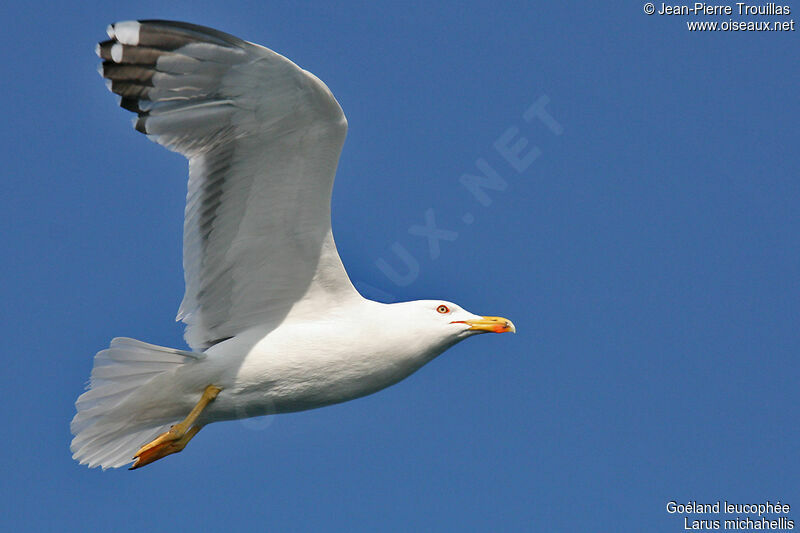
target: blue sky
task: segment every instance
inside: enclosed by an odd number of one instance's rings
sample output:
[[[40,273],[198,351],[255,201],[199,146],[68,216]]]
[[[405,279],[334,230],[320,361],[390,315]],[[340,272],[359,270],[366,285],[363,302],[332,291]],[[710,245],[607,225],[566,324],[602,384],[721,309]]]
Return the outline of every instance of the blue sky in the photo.
[[[3,138],[2,331],[5,349],[2,400],[6,452],[0,484],[0,530],[136,531],[177,522],[188,530],[351,531],[680,531],[683,517],[666,513],[667,501],[785,502],[800,508],[798,443],[800,267],[800,174],[797,33],[687,32],[686,17],[646,16],[640,3],[444,3],[379,7],[369,3],[219,2],[14,3],[3,8]],[[97,74],[93,49],[109,22],[137,18],[166,18],[205,24],[275,49],[327,82],[351,124],[334,192],[333,221],[338,247],[352,278],[369,294],[388,299],[444,298],[479,313],[514,319],[519,334],[473,338],[457,346],[401,384],[361,400],[305,413],[208,426],[184,452],[136,472],[87,470],[70,460],[68,424],[96,353],[117,335],[183,348],[182,328],[173,320],[183,292],[180,249],[186,162],[137,134]],[[460,181],[483,165],[491,167],[506,185],[478,200]],[[425,225],[426,212],[449,237],[434,248],[412,228]],[[524,136],[527,159],[514,168],[495,145],[511,146]],[[551,120],[525,119],[524,112],[543,97]],[[405,277],[399,249],[417,269]]]

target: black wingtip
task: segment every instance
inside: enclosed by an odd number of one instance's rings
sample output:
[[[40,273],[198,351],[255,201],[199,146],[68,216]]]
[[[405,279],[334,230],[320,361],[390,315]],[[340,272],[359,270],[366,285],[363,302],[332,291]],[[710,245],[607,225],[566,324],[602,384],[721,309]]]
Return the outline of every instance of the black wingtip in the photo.
[[[146,116],[141,116],[136,120],[135,125],[135,129],[140,132],[146,134],[147,134],[146,125]]]
[[[97,43],[96,50],[97,55],[105,61],[109,61],[112,60],[111,50],[116,41],[113,40],[108,40]]]
[[[140,113],[143,111],[138,105],[139,100],[132,98],[122,97],[120,101],[120,107],[133,112]]]

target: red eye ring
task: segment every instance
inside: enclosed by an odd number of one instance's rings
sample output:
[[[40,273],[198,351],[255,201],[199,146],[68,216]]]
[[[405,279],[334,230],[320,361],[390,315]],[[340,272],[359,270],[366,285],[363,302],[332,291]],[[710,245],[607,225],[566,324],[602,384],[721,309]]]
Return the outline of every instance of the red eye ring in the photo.
[[[441,313],[442,314],[446,314],[450,312],[449,308],[445,305],[442,304],[437,307],[437,312]]]

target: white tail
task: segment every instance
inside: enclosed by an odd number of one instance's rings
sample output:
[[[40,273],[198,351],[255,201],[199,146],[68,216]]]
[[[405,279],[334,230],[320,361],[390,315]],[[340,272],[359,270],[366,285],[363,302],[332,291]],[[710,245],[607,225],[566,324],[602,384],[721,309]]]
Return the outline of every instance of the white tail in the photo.
[[[77,412],[71,423],[71,431],[74,436],[70,448],[73,453],[73,458],[90,467],[117,468],[130,463],[138,448],[168,429],[170,424],[144,425],[138,422],[134,406],[137,402],[125,402],[136,390],[159,374],[173,370],[188,361],[200,359],[205,355],[150,344],[128,338],[116,338],[111,341],[109,348],[96,353],[88,390],[76,400]]]

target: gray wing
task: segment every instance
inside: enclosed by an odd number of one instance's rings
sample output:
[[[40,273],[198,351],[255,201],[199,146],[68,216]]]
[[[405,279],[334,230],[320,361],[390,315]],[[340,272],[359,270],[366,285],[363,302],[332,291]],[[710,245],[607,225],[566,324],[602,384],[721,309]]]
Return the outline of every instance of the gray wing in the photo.
[[[315,76],[268,49],[208,28],[184,23],[161,21],[125,21],[108,27],[110,39],[97,45],[103,72],[111,90],[122,97],[119,105],[138,114],[134,127],[158,143],[189,158],[189,178],[184,230],[184,263],[186,292],[177,317],[186,323],[185,339],[194,350],[201,350],[253,326],[276,325],[290,312],[307,307],[316,311],[356,295],[337,253],[330,226],[330,197],[337,164],[347,128],[345,116],[329,89]]]

